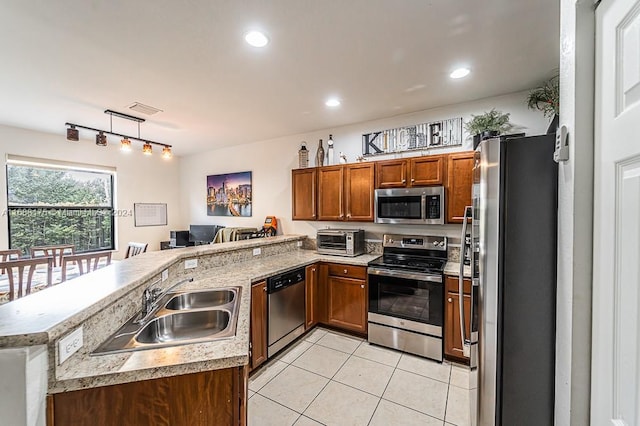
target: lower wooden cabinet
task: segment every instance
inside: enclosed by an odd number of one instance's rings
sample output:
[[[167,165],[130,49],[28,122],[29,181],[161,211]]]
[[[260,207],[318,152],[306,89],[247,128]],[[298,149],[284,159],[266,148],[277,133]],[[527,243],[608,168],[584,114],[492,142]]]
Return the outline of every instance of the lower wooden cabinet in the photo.
[[[366,268],[348,265],[334,264],[329,264],[326,284],[327,294],[327,324],[340,328],[365,334],[367,330],[367,303],[368,302],[366,277]]]
[[[461,361],[468,362],[468,358],[463,355],[463,344],[461,336],[460,317],[460,299],[458,289],[458,277],[446,276],[445,281],[446,288],[445,297],[444,352],[446,357]],[[471,280],[464,278],[463,285],[463,307],[465,315],[465,330],[467,337],[470,331],[471,301]]]
[[[305,331],[315,326],[318,322],[318,309],[319,299],[318,288],[319,264],[314,264],[306,267],[305,270],[305,275],[306,279],[305,284],[306,318],[305,325]]]
[[[251,337],[250,342],[250,365],[251,369],[255,369],[267,360],[267,285],[265,280],[252,285],[251,292],[251,312],[250,333]]]
[[[47,396],[47,425],[108,426],[169,425],[181,426],[246,425],[246,367],[237,367],[224,369],[101,387],[55,394]]]

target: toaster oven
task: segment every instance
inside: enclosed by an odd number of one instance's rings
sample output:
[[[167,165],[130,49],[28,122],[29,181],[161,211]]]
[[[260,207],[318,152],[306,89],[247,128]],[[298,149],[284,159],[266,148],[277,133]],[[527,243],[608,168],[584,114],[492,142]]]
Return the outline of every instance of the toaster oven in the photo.
[[[317,231],[317,253],[353,257],[365,253],[364,230],[336,229],[324,229]]]

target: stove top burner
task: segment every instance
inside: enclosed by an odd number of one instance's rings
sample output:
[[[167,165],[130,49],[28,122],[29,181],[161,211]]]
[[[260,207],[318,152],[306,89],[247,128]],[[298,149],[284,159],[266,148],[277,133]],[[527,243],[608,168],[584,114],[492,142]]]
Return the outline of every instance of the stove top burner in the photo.
[[[446,260],[442,259],[434,258],[411,256],[392,254],[385,254],[370,262],[369,261],[369,266],[377,266],[410,270],[422,272],[442,273],[446,264]]]

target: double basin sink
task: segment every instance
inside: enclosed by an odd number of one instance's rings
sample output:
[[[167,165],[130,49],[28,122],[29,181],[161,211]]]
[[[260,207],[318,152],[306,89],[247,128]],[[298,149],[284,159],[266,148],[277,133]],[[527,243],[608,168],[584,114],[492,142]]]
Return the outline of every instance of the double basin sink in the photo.
[[[241,287],[226,287],[213,289],[176,291],[168,293],[159,298],[155,304],[156,308],[141,320],[140,315],[135,315],[96,349],[91,355],[98,355],[205,342],[235,337],[241,291]]]

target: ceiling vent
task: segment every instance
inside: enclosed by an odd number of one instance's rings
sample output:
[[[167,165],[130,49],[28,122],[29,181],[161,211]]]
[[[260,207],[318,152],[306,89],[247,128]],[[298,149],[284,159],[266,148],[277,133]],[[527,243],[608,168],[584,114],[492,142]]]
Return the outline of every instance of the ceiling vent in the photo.
[[[163,111],[157,108],[150,106],[137,102],[134,103],[128,106],[128,108],[134,111],[148,115],[153,115],[159,112],[163,112]]]

